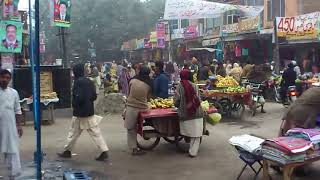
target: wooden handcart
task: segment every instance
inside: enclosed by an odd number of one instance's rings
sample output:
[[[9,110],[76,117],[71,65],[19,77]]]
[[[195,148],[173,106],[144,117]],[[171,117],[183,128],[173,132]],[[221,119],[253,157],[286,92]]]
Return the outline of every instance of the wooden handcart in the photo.
[[[140,112],[139,114],[137,126],[138,137],[137,140],[138,147],[144,150],[151,150],[155,148],[160,142],[161,137],[168,142],[176,145],[179,150],[185,151],[185,149],[181,142],[183,139],[187,143],[189,142],[188,137],[185,137],[180,134],[179,121],[178,113],[172,109],[152,109],[145,112]],[[206,123],[204,120],[204,134],[208,135],[206,128]]]

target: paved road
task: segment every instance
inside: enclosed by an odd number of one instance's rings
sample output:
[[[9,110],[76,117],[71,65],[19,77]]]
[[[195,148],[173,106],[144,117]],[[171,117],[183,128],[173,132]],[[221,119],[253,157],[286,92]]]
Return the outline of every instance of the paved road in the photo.
[[[84,133],[78,142],[74,151],[77,155],[71,160],[67,160],[66,164],[75,168],[79,168],[88,170],[100,175],[99,179],[108,180],[161,180],[165,179],[184,180],[231,180],[236,179],[238,173],[241,169],[243,164],[238,158],[234,150],[227,142],[230,137],[234,135],[239,135],[247,133],[253,133],[268,138],[276,136],[280,123],[281,117],[285,109],[281,106],[277,104],[267,104],[266,109],[268,113],[264,114],[258,114],[253,118],[248,115],[242,120],[230,119],[223,120],[219,125],[207,127],[211,133],[210,137],[205,137],[201,146],[200,152],[198,157],[193,159],[188,158],[185,154],[178,153],[174,146],[162,141],[160,145],[151,152],[142,157],[134,157],[130,156],[126,149],[126,132],[123,126],[123,122],[120,115],[107,115],[101,124],[101,128],[110,148],[110,160],[105,163],[94,162],[94,159],[98,152],[88,135]],[[49,160],[57,160],[56,152],[60,151],[64,144],[69,124],[70,115],[68,111],[67,113],[59,113],[58,119],[54,125],[43,127],[42,132],[43,149]],[[32,126],[25,127],[25,132],[21,145],[22,157],[24,161],[31,161],[34,149],[34,132]],[[295,178],[300,180],[315,179],[320,179],[320,166],[318,164],[312,166],[308,177],[302,178]],[[253,173],[248,169],[241,179],[245,180],[253,179]]]

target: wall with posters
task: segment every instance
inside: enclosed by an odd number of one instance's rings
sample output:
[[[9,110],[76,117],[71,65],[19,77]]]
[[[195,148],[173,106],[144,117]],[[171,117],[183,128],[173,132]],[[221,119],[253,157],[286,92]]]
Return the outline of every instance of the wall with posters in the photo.
[[[318,39],[319,35],[319,29],[318,25],[320,16],[320,12],[314,12],[316,13],[312,13],[293,17],[280,17],[276,18],[277,28],[277,36],[280,37],[286,38],[288,40],[301,40],[314,39]]]

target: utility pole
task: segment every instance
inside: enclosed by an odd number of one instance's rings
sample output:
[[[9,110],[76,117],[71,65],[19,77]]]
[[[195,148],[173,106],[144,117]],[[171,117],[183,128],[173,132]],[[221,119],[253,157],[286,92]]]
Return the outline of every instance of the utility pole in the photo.
[[[63,63],[64,68],[66,68],[70,67],[70,65],[69,61],[67,57],[67,51],[65,37],[66,33],[65,32],[66,28],[62,27],[59,27],[60,44],[60,45],[62,53],[62,57]]]
[[[42,159],[41,136],[41,123],[40,100],[40,53],[39,30],[40,24],[39,15],[39,0],[29,0],[29,20],[30,42],[31,65],[32,75],[32,81],[33,99],[33,103],[34,127],[36,131],[36,151],[34,154],[34,160],[36,164],[36,174],[37,180],[42,180]],[[34,3],[35,11],[33,18],[33,10],[32,6]],[[35,22],[35,25],[33,29],[33,22]]]
[[[277,31],[277,22],[275,17],[274,22],[274,33],[275,43],[275,47],[273,49],[273,60],[275,63],[275,72],[278,74],[280,74],[280,60],[279,49],[279,45]]]

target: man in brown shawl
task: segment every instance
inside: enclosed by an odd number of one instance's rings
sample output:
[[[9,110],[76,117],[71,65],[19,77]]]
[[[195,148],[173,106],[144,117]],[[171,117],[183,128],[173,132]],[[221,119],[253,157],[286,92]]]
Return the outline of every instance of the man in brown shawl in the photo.
[[[284,115],[279,135],[281,136],[285,134],[289,129],[297,127],[304,128],[315,128],[317,124],[316,123],[317,116],[319,116],[320,114],[320,88],[311,88],[306,91],[290,106],[288,110]]]

